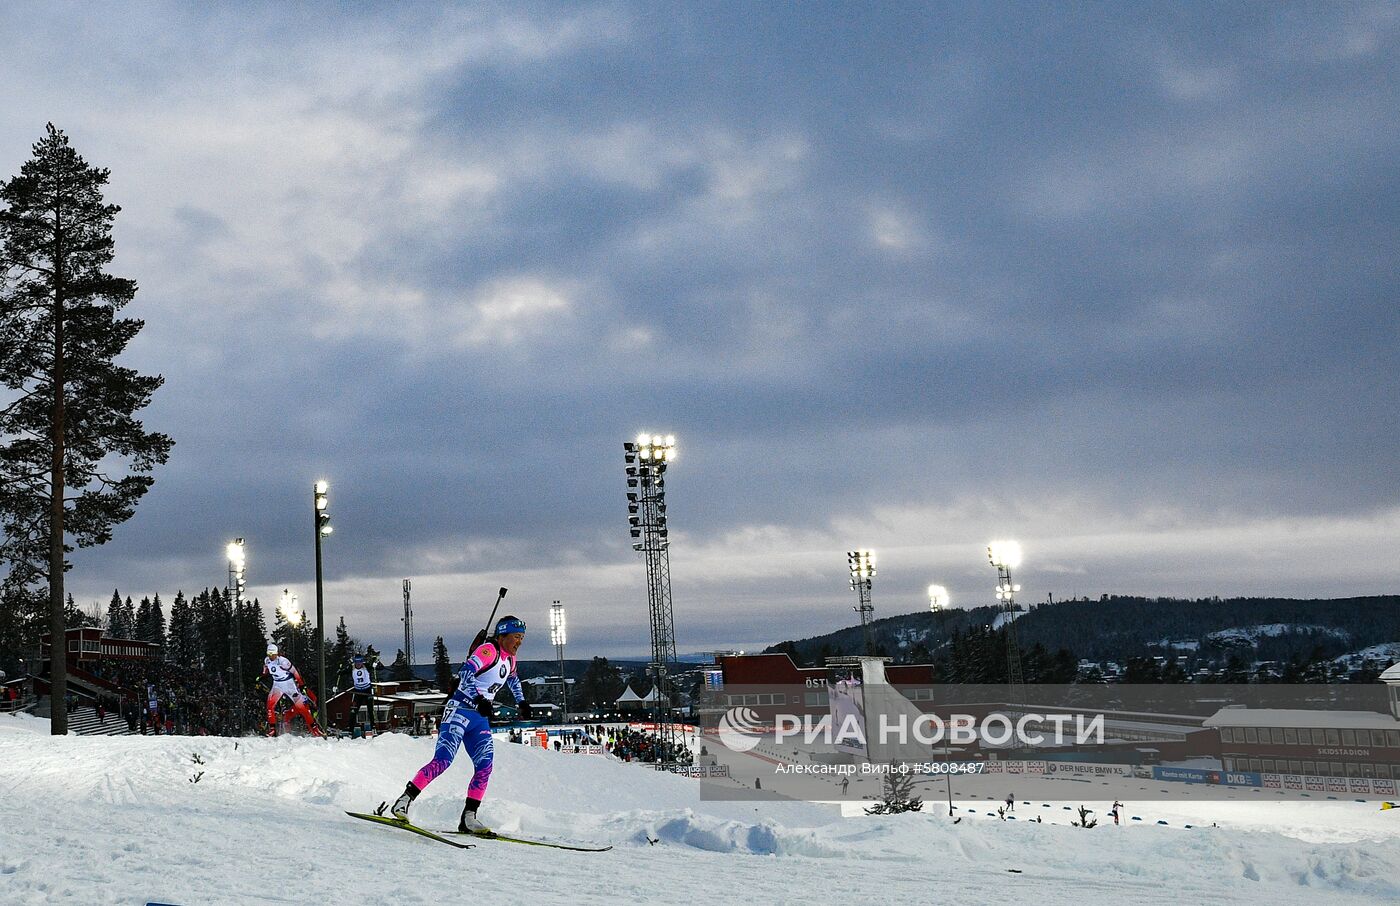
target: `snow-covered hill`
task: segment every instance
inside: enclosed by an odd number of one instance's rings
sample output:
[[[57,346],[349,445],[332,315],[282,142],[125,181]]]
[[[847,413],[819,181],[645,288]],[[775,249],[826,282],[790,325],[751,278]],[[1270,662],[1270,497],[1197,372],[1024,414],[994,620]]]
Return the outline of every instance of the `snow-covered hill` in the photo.
[[[941,809],[892,817],[840,817],[834,807],[800,803],[699,801],[697,782],[591,756],[573,756],[501,743],[483,819],[503,830],[553,838],[612,843],[611,853],[573,853],[485,841],[469,852],[348,818],[345,809],[365,810],[394,795],[431,753],[432,741],[389,734],[372,740],[49,737],[46,721],[0,716],[0,903],[181,904],[311,903],[364,896],[367,902],[410,904],[467,900],[483,889],[501,903],[602,903],[703,900],[717,902],[980,902],[1007,897],[1045,903],[1081,903],[1089,899],[1153,902],[1369,903],[1400,898],[1400,810],[1377,813],[1375,803],[1270,804],[1232,813],[1229,827],[1186,830],[1146,825],[1089,829],[969,817],[954,826]],[[413,817],[429,828],[454,826],[469,771],[461,759],[418,800]],[[1335,824],[1349,842],[1310,842],[1266,829],[1292,824]],[[1208,825],[1217,803],[1171,804]]]
[[[1319,625],[1283,623],[1269,623],[1223,630],[1207,633],[1206,639],[1217,644],[1256,644],[1260,638],[1275,638],[1288,634],[1308,634],[1332,637],[1344,641],[1351,637],[1345,630]]]

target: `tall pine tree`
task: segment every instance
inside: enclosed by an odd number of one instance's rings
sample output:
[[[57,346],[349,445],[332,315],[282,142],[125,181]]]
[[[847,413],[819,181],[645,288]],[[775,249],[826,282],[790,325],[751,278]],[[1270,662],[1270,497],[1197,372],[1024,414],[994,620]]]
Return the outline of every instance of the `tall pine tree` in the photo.
[[[144,596],[137,608],[135,618],[135,629],[134,638],[143,641],[151,641],[151,599]]]
[[[356,642],[350,637],[342,614],[335,631],[335,641],[328,655],[327,663],[328,679],[337,691],[342,677],[348,676],[350,660],[355,651]]]
[[[152,602],[149,619],[149,628],[150,638],[146,641],[150,641],[159,646],[162,658],[167,641],[166,636],[166,620],[161,600],[158,592],[154,597]]]
[[[122,611],[121,606],[121,598],[119,590],[115,589],[107,610],[106,634],[111,637],[118,638],[126,637],[121,630]]]
[[[144,376],[115,362],[144,322],[117,316],[136,294],[136,282],[105,272],[115,253],[111,227],[119,208],[102,200],[110,171],[88,165],[70,146],[67,137],[50,123],[18,175],[0,186],[0,378],[15,399],[0,412],[0,530],[31,552],[41,538],[47,553],[42,574],[49,591],[50,628],[56,642],[63,637],[68,538],[81,548],[110,541],[113,527],[129,519],[154,480],[150,473],[167,459],[173,440],[159,433],[146,431],[136,416],[164,380],[159,376]],[[53,735],[67,734],[66,645],[51,645],[50,675]]]
[[[27,670],[37,670],[40,638],[47,615],[47,596],[43,591],[7,578],[0,582],[0,670],[18,672],[22,666]]]
[[[456,678],[452,670],[447,649],[442,636],[436,636],[433,648],[433,655],[436,681],[441,692],[452,694],[456,689]]]
[[[88,621],[87,616],[75,602],[71,593],[67,595],[64,610],[64,616],[65,628],[77,628],[87,625]]]
[[[390,667],[390,679],[397,681],[404,681],[412,678],[412,672],[403,649],[397,650],[395,659]]]
[[[199,666],[198,639],[194,610],[181,591],[177,591],[171,607],[166,653],[167,659],[175,663],[189,667]]]

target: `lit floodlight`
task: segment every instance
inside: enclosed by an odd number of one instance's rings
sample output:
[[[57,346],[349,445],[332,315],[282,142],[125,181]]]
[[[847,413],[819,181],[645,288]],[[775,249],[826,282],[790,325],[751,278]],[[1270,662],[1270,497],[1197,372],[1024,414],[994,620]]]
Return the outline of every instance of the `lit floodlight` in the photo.
[[[550,609],[550,636],[551,644],[558,646],[566,644],[566,619],[563,605],[556,603]]]
[[[988,547],[989,560],[995,567],[1013,569],[1019,567],[1022,561],[1022,549],[1018,542],[1011,540],[992,541]]]
[[[650,434],[643,433],[638,435],[635,443],[639,446],[647,446],[650,442]]]
[[[325,495],[328,491],[328,482],[325,480],[319,480],[315,482],[314,490],[317,495]]]
[[[246,562],[243,539],[237,539],[226,547],[227,559],[233,564],[236,570],[240,572],[244,569]]]
[[[320,527],[320,534],[323,536],[327,536],[333,533],[333,526],[329,524],[325,524]]]
[[[874,552],[869,550],[856,550],[848,553],[848,563],[853,583],[870,579],[876,575],[875,564],[876,560]]]
[[[279,610],[286,622],[294,627],[299,625],[305,614],[298,608],[298,596],[284,588],[279,604]]]
[[[935,611],[939,611],[947,609],[950,605],[949,596],[947,588],[941,585],[933,584],[928,586],[927,592],[930,604],[930,610]]]

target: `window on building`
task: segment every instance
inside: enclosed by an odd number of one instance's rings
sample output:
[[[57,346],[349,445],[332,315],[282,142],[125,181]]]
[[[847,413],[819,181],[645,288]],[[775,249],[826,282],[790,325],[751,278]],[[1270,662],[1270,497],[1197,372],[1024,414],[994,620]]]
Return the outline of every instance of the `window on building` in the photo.
[[[1259,742],[1258,731],[1254,728],[1245,728],[1245,738],[1247,743],[1251,744],[1255,744]]]
[[[1284,740],[1282,728],[1271,728],[1269,732],[1270,732],[1273,745],[1284,745]]]
[[[1298,733],[1296,729],[1290,728],[1285,728],[1284,733],[1284,743],[1287,745],[1298,745]]]
[[[1386,745],[1391,748],[1400,748],[1400,730],[1385,730],[1386,740]]]
[[[1380,730],[1370,730],[1371,745],[1377,747],[1383,747],[1386,745],[1385,732]]]
[[[1326,729],[1326,745],[1335,747],[1341,745],[1339,731],[1336,729]]]
[[[1351,729],[1343,729],[1341,733],[1342,744],[1346,746],[1352,747],[1356,745],[1356,732]]]
[[[1322,746],[1326,744],[1325,734],[1324,730],[1317,728],[1311,729],[1311,740],[1313,745]]]
[[[1316,764],[1311,761],[1304,760],[1302,763],[1302,771],[1305,775],[1316,776]]]
[[[1262,759],[1262,769],[1263,771],[1272,773],[1276,771],[1275,761],[1272,759]]]
[[[1288,769],[1290,773],[1297,774],[1302,774],[1302,765],[1300,760],[1288,760]]]
[[[1362,776],[1366,778],[1373,778],[1376,776],[1375,765],[1368,763],[1361,764]]]
[[[1222,760],[1224,768],[1227,772],[1236,770],[1235,763],[1235,759],[1230,757],[1224,757]]]
[[[1360,777],[1360,772],[1358,764],[1354,762],[1345,763],[1346,776],[1350,778]]]

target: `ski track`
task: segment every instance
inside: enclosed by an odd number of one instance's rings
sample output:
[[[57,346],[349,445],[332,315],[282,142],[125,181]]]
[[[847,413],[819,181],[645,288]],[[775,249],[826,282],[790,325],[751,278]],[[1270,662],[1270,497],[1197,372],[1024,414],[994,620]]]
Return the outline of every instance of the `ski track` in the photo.
[[[612,853],[579,853],[482,840],[469,852],[343,816],[342,810],[373,810],[431,757],[432,740],[393,735],[364,740],[158,737],[49,737],[46,722],[0,718],[0,739],[0,904],[182,904],[306,903],[360,893],[377,902],[432,905],[471,882],[489,882],[501,902],[607,903],[699,898],[718,903],[870,901],[886,903],[979,902],[1011,896],[1044,904],[1079,904],[1099,896],[1145,903],[1367,903],[1400,900],[1400,822],[1371,803],[1151,803],[1209,824],[1213,810],[1232,816],[1218,828],[1138,826],[1091,829],[969,816],[955,827],[932,802],[924,814],[840,818],[833,807],[805,803],[700,801],[697,782],[591,756],[569,756],[501,743],[483,816],[502,832],[554,840],[613,844]],[[428,829],[454,827],[469,773],[461,759],[418,798],[412,818]],[[1324,839],[1305,839],[1268,830],[1272,814],[1315,829]],[[1057,805],[1042,814],[1064,819]]]

